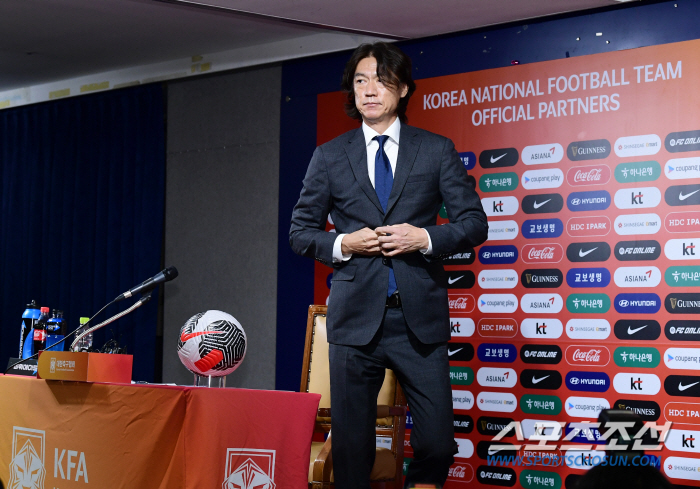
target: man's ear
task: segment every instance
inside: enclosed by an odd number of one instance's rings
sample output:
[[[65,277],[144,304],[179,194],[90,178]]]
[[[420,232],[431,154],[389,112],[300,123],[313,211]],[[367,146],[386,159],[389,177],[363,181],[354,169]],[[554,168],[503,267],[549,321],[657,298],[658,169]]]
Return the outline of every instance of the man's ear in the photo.
[[[400,87],[400,98],[402,98],[406,96],[408,92],[408,86],[404,84],[403,83]]]

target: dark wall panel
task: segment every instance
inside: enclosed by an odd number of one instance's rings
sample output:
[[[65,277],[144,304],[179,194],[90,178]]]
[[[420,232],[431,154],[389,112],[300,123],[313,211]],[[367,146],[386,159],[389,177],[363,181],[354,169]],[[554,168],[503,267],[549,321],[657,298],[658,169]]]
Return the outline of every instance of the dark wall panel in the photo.
[[[190,385],[194,378],[181,364],[176,353],[177,336],[184,322],[196,313],[217,308],[231,314],[239,320],[247,334],[248,348],[246,357],[239,369],[230,375],[227,382],[229,386],[274,389],[277,259],[279,142],[281,67],[265,67],[173,83],[168,88],[165,262],[178,268],[180,277],[165,288],[163,367],[163,381]]]

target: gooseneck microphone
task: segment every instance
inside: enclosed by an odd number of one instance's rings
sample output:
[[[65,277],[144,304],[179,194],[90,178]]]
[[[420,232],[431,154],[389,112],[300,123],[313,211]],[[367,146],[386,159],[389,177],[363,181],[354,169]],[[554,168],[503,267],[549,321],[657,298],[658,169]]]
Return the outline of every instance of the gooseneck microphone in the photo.
[[[173,280],[178,276],[178,270],[174,267],[168,267],[151,278],[148,279],[139,285],[132,288],[128,291],[118,296],[113,302],[117,302],[130,297],[135,294],[146,292],[158,286],[159,284]]]

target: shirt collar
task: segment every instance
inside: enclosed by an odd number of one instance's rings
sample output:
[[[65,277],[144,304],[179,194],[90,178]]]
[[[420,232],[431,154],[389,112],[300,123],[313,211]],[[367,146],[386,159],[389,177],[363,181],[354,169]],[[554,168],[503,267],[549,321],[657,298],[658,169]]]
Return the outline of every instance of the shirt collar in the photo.
[[[399,141],[401,125],[399,118],[397,117],[395,121],[387,129],[383,135],[387,136],[398,145]],[[370,144],[374,137],[380,135],[378,132],[371,128],[363,121],[362,128],[365,140],[367,146]]]

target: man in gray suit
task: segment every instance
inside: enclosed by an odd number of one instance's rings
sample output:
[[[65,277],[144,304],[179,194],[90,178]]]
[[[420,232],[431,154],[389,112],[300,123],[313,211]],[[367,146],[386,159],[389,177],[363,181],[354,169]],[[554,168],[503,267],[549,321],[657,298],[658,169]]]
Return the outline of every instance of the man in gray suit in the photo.
[[[450,335],[446,275],[439,259],[485,242],[488,228],[484,210],[450,139],[406,125],[406,107],[416,87],[411,77],[411,61],[398,47],[383,43],[358,46],[346,66],[341,87],[347,93],[346,114],[362,122],[362,126],[318,147],[311,160],[291,222],[290,243],[295,252],[334,267],[327,317],[330,362],[334,477],[337,489],[369,489],[369,475],[374,461],[376,402],[386,367],[394,370],[406,395],[414,424],[410,437],[415,456],[407,471],[406,486],[417,483],[444,484],[456,450],[447,346]],[[437,214],[444,201],[450,223],[436,226]],[[336,234],[324,231],[329,213],[335,225]]]

